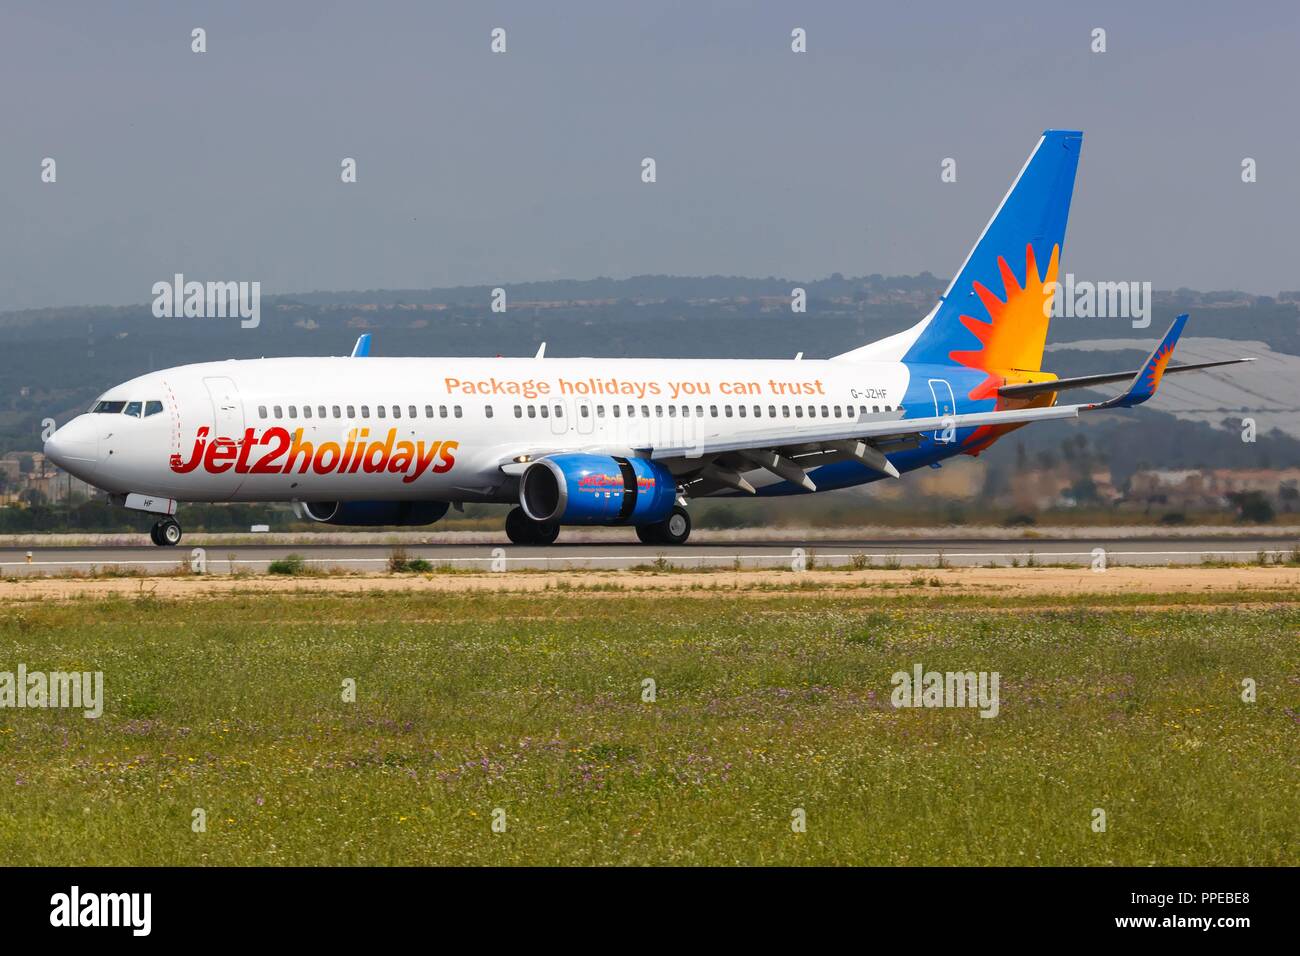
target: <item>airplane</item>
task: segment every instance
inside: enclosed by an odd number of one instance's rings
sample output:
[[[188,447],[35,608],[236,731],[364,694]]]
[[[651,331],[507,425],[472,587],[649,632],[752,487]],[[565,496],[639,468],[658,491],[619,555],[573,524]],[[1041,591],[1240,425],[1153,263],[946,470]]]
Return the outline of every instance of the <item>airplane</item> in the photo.
[[[158,546],[178,545],[183,532],[175,517],[179,502],[289,502],[312,522],[353,526],[430,525],[464,502],[513,503],[504,526],[513,544],[550,545],[566,525],[630,526],[646,545],[680,545],[691,535],[690,501],[701,496],[810,494],[891,478],[962,455],[977,455],[1010,431],[1030,423],[1076,418],[1081,413],[1138,406],[1154,397],[1164,375],[1251,360],[1169,364],[1188,317],[1179,315],[1140,369],[1062,379],[1041,367],[1082,138],[1081,131],[1048,129],[1042,136],[954,278],[931,312],[909,329],[826,360],[709,360],[545,357],[545,343],[532,358],[372,357],[367,333],[348,357],[284,357],[193,364],[152,372],[115,386],[51,435],[43,447],[49,459],[127,508],[158,516],[150,536]],[[1104,402],[1059,405],[1060,392],[1127,381],[1124,392]]]

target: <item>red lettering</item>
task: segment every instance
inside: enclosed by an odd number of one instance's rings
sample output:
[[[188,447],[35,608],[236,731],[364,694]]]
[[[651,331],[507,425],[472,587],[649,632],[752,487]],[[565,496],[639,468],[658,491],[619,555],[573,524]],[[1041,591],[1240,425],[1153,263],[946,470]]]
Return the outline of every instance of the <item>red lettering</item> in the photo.
[[[237,449],[233,439],[221,437],[209,444],[204,459],[204,470],[216,474],[224,473],[230,469],[237,454]]]
[[[179,453],[170,456],[170,468],[175,472],[184,474],[193,471],[203,459],[206,442],[206,437],[210,430],[206,427],[200,427],[196,433],[196,437],[190,461],[182,463]]]
[[[459,443],[455,441],[449,442],[444,442],[441,447],[441,463],[432,468],[433,472],[439,474],[445,473],[453,467],[456,459],[452,453],[458,448]]]
[[[289,433],[282,427],[275,427],[267,430],[262,436],[260,444],[270,445],[274,442],[278,444],[264,455],[251,469],[252,473],[260,474],[279,473],[282,469],[277,465],[272,465],[274,461],[286,452],[290,443]]]
[[[297,470],[303,474],[309,469],[313,455],[313,443],[302,441],[303,430],[300,428],[295,431],[291,448],[283,470],[285,474],[293,471],[295,460],[299,455],[303,456],[301,467]]]

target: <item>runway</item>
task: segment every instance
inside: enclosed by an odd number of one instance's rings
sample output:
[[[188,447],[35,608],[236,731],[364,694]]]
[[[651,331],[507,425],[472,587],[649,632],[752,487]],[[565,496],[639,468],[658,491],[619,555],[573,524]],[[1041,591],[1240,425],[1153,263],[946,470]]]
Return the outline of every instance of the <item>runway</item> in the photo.
[[[731,569],[849,567],[940,567],[1067,565],[1145,566],[1194,565],[1209,562],[1256,563],[1263,553],[1269,561],[1292,559],[1297,542],[1261,536],[1177,538],[1169,537],[1015,539],[1011,538],[811,539],[804,541],[739,540],[668,547],[618,542],[559,543],[546,548],[487,543],[403,544],[408,559],[424,559],[436,570],[488,571],[590,569]],[[375,544],[183,544],[172,549],[149,546],[0,547],[0,574],[7,576],[102,573],[115,570],[143,573],[174,573],[187,561],[192,569],[214,574],[267,571],[269,563],[295,553],[313,568],[368,572],[387,571],[393,547]]]

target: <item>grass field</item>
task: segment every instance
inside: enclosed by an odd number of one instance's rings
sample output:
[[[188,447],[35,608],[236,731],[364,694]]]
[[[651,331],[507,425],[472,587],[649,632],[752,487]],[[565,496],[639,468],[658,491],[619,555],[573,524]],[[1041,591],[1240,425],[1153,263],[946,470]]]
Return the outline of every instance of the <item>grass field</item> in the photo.
[[[152,596],[0,604],[0,670],[103,670],[106,702],[99,720],[65,710],[0,710],[0,862],[15,864],[1289,864],[1299,863],[1300,600],[1294,592],[1087,597],[1086,606],[1062,611],[1060,599],[962,596],[924,589],[915,594],[849,596],[814,592],[609,594],[591,592],[267,594],[164,600]],[[1000,714],[987,720],[971,709],[893,709],[890,675],[918,663],[928,670],[999,672]],[[1257,681],[1258,702],[1241,701],[1243,677]],[[806,833],[791,830],[794,810],[806,813]],[[342,700],[346,678],[356,680],[356,702]],[[1106,830],[1094,832],[1094,807],[1106,811]],[[655,681],[656,700],[642,701],[645,679]],[[206,831],[194,832],[195,808],[206,814]]]

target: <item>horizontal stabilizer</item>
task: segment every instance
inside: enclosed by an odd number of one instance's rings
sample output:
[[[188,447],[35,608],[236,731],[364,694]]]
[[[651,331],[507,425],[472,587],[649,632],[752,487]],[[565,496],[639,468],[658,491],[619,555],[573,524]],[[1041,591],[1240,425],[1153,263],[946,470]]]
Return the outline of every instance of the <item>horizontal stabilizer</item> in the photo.
[[[1124,381],[1131,381],[1140,371],[1129,371],[1073,377],[1048,381],[1001,386],[998,390],[999,396],[1023,398],[1045,393],[1058,392],[1070,389],[1090,387]],[[1257,361],[1252,357],[1200,363],[1168,366],[1165,370],[1165,374],[1202,370],[1234,364]]]

